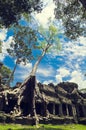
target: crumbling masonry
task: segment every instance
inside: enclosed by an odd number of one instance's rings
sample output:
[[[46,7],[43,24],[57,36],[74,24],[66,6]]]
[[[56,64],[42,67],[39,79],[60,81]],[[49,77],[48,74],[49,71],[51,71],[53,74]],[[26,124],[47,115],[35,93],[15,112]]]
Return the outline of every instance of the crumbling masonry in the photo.
[[[30,77],[30,78],[26,84],[22,87],[19,87],[20,84],[17,84],[15,88],[11,89],[1,90],[0,95],[0,111],[3,112],[6,117],[5,120],[5,122],[10,123],[29,124],[33,125],[33,124],[37,123],[34,121],[36,121],[39,123],[49,123],[53,124],[72,123],[81,123],[85,124],[86,122],[86,93],[81,93],[78,89],[78,85],[74,83],[64,82],[60,83],[57,85],[56,86],[52,84],[46,85],[40,83],[36,83],[34,75],[33,77]],[[35,114],[36,115],[32,114],[32,108],[34,112],[35,110]],[[33,107],[32,103],[33,105],[32,101],[34,101],[35,105]],[[2,120],[0,117],[0,121],[2,122]]]

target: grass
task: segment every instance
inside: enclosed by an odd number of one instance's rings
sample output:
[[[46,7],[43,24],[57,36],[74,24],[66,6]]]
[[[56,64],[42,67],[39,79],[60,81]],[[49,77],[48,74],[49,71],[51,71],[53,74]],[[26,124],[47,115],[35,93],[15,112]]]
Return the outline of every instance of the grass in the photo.
[[[39,125],[38,128],[34,126],[28,126],[22,125],[8,124],[0,124],[0,130],[86,130],[86,126],[84,125],[77,125],[79,124],[75,125],[77,124],[63,125]]]

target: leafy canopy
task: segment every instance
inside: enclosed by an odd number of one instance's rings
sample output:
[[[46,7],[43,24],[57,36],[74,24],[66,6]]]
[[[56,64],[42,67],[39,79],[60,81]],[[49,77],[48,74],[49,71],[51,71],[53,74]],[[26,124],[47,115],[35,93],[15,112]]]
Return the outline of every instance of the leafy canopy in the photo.
[[[10,27],[8,26],[14,23],[17,23],[19,19],[21,16],[21,14],[27,13],[29,14],[34,11],[37,11],[38,12],[42,10],[42,2],[39,0],[0,0],[0,24],[6,27]]]
[[[8,80],[11,74],[11,72],[10,68],[6,67],[8,66],[3,65],[0,70],[0,72],[2,76],[2,84],[5,84]]]
[[[16,25],[12,28],[14,32],[13,40],[10,45],[10,48],[7,50],[10,55],[17,60],[18,60],[18,63],[22,62],[26,63],[26,61],[29,61],[33,59],[32,52],[32,50],[33,46],[37,39],[36,38],[35,32],[32,30],[32,28],[26,26]]]
[[[60,22],[62,22],[65,32],[65,33],[69,38],[74,39],[75,39],[81,35],[86,36],[86,11],[85,9],[78,0],[64,0],[66,1],[62,0],[63,1],[57,0],[58,1],[54,0],[56,4],[55,15],[56,19],[60,20]]]
[[[53,49],[54,51],[54,49],[57,50],[57,53],[60,49],[61,51],[61,46],[60,41],[58,37],[59,29],[58,31],[57,27],[52,23],[51,22],[47,28],[43,28],[42,26],[39,27],[38,36],[38,43],[37,48],[42,49],[40,50],[44,50],[44,47],[45,49],[48,45],[49,47],[50,48],[46,51],[49,52]]]
[[[61,49],[61,45],[58,37],[58,31],[57,27],[53,24],[50,24],[48,28],[44,28],[41,26],[38,27],[37,30],[33,30],[30,26],[26,26],[18,25],[13,26],[14,34],[12,43],[10,44],[10,48],[7,50],[10,55],[17,60],[18,60],[18,63],[22,62],[25,63],[28,61],[30,61],[34,59],[35,58],[37,58],[35,52],[35,50],[40,51],[42,52],[46,47],[49,44],[53,49],[57,49],[57,51]],[[48,52],[51,51],[50,48],[46,51]]]

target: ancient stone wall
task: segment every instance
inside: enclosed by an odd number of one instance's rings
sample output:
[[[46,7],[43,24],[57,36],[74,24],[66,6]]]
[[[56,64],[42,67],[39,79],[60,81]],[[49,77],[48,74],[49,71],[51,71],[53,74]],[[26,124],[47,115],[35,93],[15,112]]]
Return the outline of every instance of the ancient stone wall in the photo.
[[[15,121],[16,122],[17,122],[16,119],[18,120],[18,118],[21,119],[21,123],[24,118],[28,120],[27,122],[32,119],[32,123],[30,124],[35,124],[33,123],[36,119],[39,123],[50,123],[55,124],[60,123],[58,124],[65,123],[72,123],[70,122],[77,123],[86,123],[86,97],[82,94],[84,93],[79,92],[78,87],[78,85],[74,83],[64,82],[59,84],[55,86],[53,84],[45,85],[44,85],[40,83],[37,84],[35,80],[35,77],[31,77],[27,83],[21,88],[19,88],[19,86],[14,89],[9,89],[5,91],[1,91],[0,94],[0,111],[1,111],[8,115],[8,114],[13,117],[14,117]],[[35,112],[35,114],[31,114],[34,112]],[[35,105],[33,104],[34,102],[35,104]],[[33,108],[33,112],[32,110]],[[35,92],[32,92],[33,91]]]

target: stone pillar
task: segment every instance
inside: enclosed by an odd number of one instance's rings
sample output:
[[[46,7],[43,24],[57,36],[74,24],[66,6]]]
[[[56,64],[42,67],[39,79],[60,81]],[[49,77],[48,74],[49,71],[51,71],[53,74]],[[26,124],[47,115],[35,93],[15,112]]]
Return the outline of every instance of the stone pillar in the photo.
[[[76,109],[74,105],[72,105],[72,111],[74,118],[76,115]]]
[[[55,103],[53,103],[53,113],[55,116]]]
[[[59,115],[62,116],[63,116],[62,105],[63,104],[59,104]]]
[[[66,104],[66,108],[67,116],[69,116],[69,113],[68,104]]]
[[[76,108],[74,104],[72,104],[72,112],[75,123],[78,123],[77,117]]]

